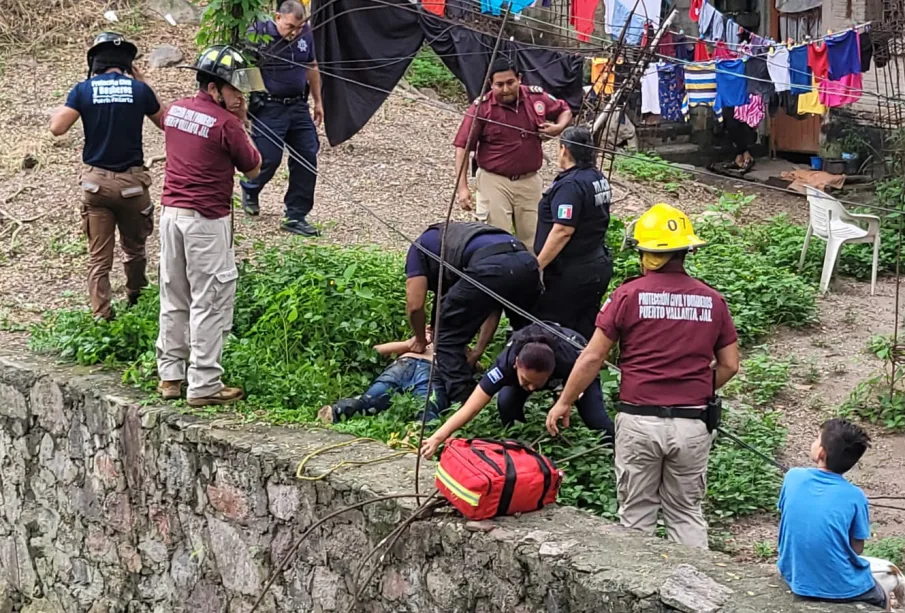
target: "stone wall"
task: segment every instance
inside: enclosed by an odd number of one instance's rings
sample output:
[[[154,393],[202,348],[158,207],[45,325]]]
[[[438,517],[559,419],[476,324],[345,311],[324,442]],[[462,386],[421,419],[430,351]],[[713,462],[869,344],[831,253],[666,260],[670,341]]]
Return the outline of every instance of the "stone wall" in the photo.
[[[414,459],[406,458],[359,468],[341,468],[321,480],[296,480],[296,464],[309,452],[345,439],[329,431],[259,427],[227,419],[200,419],[169,408],[142,406],[109,375],[55,366],[31,356],[0,357],[0,612],[42,613],[248,612],[274,566],[315,518],[367,497],[413,491]],[[384,561],[359,610],[371,612],[662,612],[769,612],[830,611],[831,607],[793,603],[780,579],[769,568],[737,565],[722,555],[694,552],[657,539],[642,537],[576,510],[558,508],[519,517],[471,525],[446,512],[415,523]],[[366,552],[411,513],[415,501],[403,499],[373,504],[350,513],[314,532],[269,592],[260,611],[326,612],[348,610],[356,567]],[[388,453],[382,445],[365,443],[314,457],[307,474],[321,474],[342,457],[373,458]],[[426,463],[422,491],[429,491],[433,465]]]

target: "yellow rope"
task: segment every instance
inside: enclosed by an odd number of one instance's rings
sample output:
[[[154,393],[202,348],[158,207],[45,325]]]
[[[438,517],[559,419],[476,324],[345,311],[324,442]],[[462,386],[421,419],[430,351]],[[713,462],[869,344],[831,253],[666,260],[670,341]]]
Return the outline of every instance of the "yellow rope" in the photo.
[[[367,460],[343,460],[335,464],[322,474],[314,476],[309,476],[302,474],[307,463],[314,457],[320,454],[338,449],[362,442],[374,442],[384,444],[375,439],[362,437],[346,441],[325,446],[314,451],[305,456],[298,465],[296,473],[296,478],[300,480],[309,481],[316,481],[321,480],[341,468],[353,466],[365,466],[395,459],[417,451],[413,446],[409,445],[409,449],[395,452],[391,454],[384,456]]]

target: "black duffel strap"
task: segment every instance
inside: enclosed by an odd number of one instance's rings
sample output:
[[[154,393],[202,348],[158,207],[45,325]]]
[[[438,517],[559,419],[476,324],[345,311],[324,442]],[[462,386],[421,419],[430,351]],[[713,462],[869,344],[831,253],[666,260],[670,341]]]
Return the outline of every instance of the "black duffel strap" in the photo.
[[[645,405],[637,405],[620,402],[616,404],[617,412],[640,416],[667,418],[694,419],[703,419],[705,414],[705,408],[676,407],[672,407]]]
[[[514,440],[505,440],[486,438],[474,438],[466,440],[470,448],[473,442],[478,441],[501,446],[506,467],[503,490],[498,508],[498,514],[503,516],[507,513],[513,495],[516,482],[516,473],[514,464],[509,456],[508,451],[521,451],[527,453],[535,459],[543,476],[544,482],[543,490],[538,501],[537,510],[543,509],[544,501],[552,485],[552,474],[547,462],[555,467],[554,463],[526,445]],[[481,450],[475,449],[476,453],[480,456],[498,472],[498,468],[489,461]]]

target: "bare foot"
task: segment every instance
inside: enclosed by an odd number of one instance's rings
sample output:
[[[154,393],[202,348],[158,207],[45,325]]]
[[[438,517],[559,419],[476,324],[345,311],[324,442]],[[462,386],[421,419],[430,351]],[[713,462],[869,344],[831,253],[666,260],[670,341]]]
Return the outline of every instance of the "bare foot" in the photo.
[[[324,405],[318,412],[318,420],[322,423],[327,424],[333,424],[333,413],[332,406],[328,405]]]

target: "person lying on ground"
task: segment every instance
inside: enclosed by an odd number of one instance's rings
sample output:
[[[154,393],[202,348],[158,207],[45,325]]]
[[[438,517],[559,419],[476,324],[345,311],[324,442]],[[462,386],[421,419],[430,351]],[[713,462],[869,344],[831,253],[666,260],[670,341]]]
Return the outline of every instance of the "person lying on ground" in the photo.
[[[874,579],[869,562],[860,557],[864,549],[864,541],[870,537],[869,502],[861,489],[847,481],[843,475],[855,465],[869,446],[869,437],[862,428],[844,419],[830,419],[822,424],[820,431],[810,450],[810,456],[816,468],[792,468],[785,477],[778,504],[781,515],[778,539],[778,568],[794,595],[809,599],[837,602],[863,602],[889,611],[889,598],[886,592]]]
[[[531,393],[539,390],[554,389],[568,378],[579,354],[579,349],[569,342],[552,334],[539,324],[531,324],[514,333],[503,352],[497,358],[493,367],[483,377],[478,386],[460,409],[454,414],[430,437],[424,441],[421,452],[424,457],[432,457],[443,442],[468,423],[489,403],[493,396],[499,394],[497,402],[501,421],[507,426],[516,421],[525,422],[524,405]],[[587,427],[605,432],[605,437],[613,437],[614,426],[606,410],[599,378],[595,378],[586,388],[575,404]],[[581,346],[587,343],[583,337],[571,329],[556,326],[565,336],[570,337]]]
[[[331,405],[325,405],[318,411],[318,419],[325,424],[336,423],[359,414],[373,416],[388,409],[391,405],[393,393],[411,393],[417,397],[424,398],[428,397],[428,385],[433,357],[433,344],[430,337],[424,350],[418,350],[414,337],[406,341],[391,342],[377,345],[373,348],[383,357],[398,356],[372,383],[366,392],[358,397],[343,399]],[[427,422],[436,419],[447,407],[446,396],[439,379],[435,376],[427,418]]]

